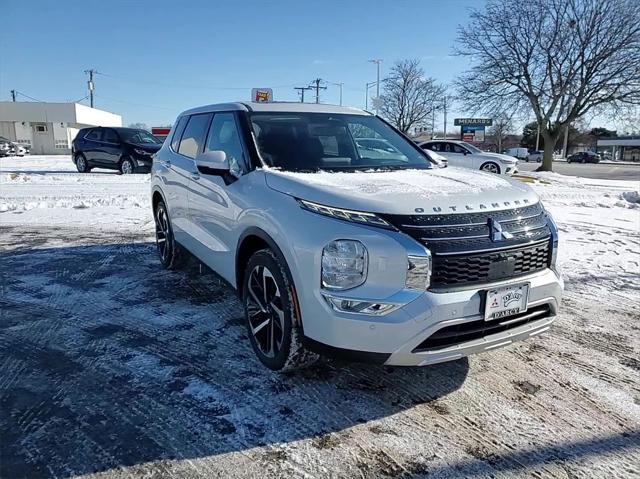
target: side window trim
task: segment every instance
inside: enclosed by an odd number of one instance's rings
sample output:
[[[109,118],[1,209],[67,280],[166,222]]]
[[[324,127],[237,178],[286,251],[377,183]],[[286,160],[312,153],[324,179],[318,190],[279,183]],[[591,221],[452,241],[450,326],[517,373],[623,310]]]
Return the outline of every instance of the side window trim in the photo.
[[[178,118],[177,122],[175,126],[175,129],[172,135],[171,140],[169,143],[169,148],[174,154],[179,154],[177,150],[173,148],[174,140],[177,140],[177,144],[178,148],[183,134],[190,117],[185,115]],[[185,120],[184,124],[179,123],[184,119]],[[179,135],[179,138],[176,136]]]

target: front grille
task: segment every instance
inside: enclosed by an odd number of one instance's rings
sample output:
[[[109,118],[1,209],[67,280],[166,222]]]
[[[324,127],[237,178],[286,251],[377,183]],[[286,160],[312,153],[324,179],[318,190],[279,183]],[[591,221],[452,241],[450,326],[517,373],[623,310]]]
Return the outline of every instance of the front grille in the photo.
[[[543,305],[529,309],[523,313],[498,320],[486,321],[482,319],[450,326],[438,330],[417,346],[412,352],[434,351],[502,332],[511,329],[522,326],[528,323],[549,317],[552,314],[549,305]]]
[[[546,215],[540,203],[513,209],[490,212],[442,214],[432,215],[381,215],[386,220],[400,230],[426,246],[433,254],[433,268],[431,282],[431,290],[473,285],[513,278],[542,270],[549,266],[551,258],[551,232]],[[490,236],[493,232],[491,225],[495,221],[499,221],[502,233],[497,239]]]
[[[434,255],[431,285],[432,289],[462,286],[467,286],[518,277],[545,269],[549,265],[551,254],[550,240],[530,246],[500,251],[473,254],[451,255]]]

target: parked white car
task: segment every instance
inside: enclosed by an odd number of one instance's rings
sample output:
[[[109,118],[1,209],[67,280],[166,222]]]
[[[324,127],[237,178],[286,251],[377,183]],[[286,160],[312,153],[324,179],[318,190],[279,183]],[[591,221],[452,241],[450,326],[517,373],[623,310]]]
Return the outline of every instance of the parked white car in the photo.
[[[455,166],[467,168],[505,175],[512,175],[517,173],[518,160],[510,156],[496,153],[485,152],[470,144],[463,141],[453,140],[431,140],[419,144],[422,149],[434,151],[446,158],[450,166]]]
[[[510,148],[504,151],[504,154],[514,157],[520,160],[525,160],[528,158],[529,154],[527,148],[521,147],[513,147],[515,148]]]
[[[544,151],[540,151],[536,150],[537,151],[533,151],[527,156],[526,160],[527,162],[534,161],[540,163],[542,160],[544,155]]]

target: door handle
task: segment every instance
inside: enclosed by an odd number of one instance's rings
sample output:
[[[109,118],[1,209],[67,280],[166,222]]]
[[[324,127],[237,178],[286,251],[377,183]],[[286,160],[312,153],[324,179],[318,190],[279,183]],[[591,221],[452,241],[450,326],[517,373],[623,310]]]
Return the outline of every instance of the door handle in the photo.
[[[196,180],[196,181],[200,179],[200,174],[197,172],[192,172],[191,175],[191,179]]]
[[[161,165],[168,168],[169,167],[171,167],[171,162],[168,160],[160,160]]]

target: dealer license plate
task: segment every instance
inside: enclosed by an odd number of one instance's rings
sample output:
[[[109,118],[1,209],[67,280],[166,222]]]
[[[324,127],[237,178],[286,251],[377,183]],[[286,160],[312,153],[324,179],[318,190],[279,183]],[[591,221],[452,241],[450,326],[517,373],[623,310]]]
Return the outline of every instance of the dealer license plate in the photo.
[[[488,290],[486,295],[485,318],[486,321],[504,318],[527,311],[527,302],[528,298],[529,284],[519,284],[521,285],[507,286]]]

